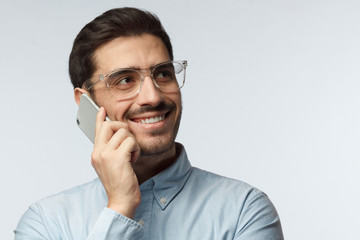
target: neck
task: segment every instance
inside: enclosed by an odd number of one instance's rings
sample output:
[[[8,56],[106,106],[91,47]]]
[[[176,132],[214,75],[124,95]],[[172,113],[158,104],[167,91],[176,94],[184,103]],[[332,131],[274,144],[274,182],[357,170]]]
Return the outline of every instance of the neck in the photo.
[[[175,162],[178,157],[180,153],[180,148],[179,150],[175,143],[173,148],[168,152],[158,155],[140,155],[136,162],[133,164],[133,168],[137,177],[139,184],[141,184],[164,170],[170,166],[171,164]]]

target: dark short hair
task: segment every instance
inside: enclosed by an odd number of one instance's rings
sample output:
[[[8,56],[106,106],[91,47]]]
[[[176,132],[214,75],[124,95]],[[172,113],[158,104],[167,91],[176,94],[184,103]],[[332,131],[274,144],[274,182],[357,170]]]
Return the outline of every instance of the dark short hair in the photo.
[[[134,8],[116,8],[108,11],[97,17],[86,25],[79,33],[74,41],[72,50],[69,59],[69,74],[74,88],[82,86],[84,82],[92,77],[96,67],[93,59],[95,50],[102,45],[118,37],[139,36],[143,34],[151,34],[161,39],[167,49],[170,59],[173,60],[173,52],[170,39],[157,16],[150,12]]]

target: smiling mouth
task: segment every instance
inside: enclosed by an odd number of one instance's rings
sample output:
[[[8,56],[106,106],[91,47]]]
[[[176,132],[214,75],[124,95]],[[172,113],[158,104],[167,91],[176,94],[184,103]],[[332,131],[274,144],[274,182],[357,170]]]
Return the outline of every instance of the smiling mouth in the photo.
[[[166,118],[166,114],[161,115],[152,117],[142,118],[131,119],[131,121],[141,124],[150,124],[157,123],[162,121]]]

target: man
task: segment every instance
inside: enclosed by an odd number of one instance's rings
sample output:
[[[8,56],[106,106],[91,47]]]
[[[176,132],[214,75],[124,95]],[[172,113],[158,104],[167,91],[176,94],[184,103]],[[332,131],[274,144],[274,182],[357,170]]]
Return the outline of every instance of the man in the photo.
[[[182,109],[180,89],[184,83],[187,61],[173,61],[172,45],[158,18],[148,12],[130,8],[112,9],[98,17],[84,27],[75,39],[69,62],[69,69],[71,80],[74,86],[75,100],[79,105],[81,94],[88,94],[101,107],[96,118],[95,139],[91,162],[99,178],[91,182],[42,200],[31,206],[21,219],[15,231],[15,239],[204,239],[283,239],[280,221],[275,209],[266,195],[260,191],[242,182],[226,178],[192,167],[188,161],[184,147],[175,141],[180,122]],[[104,121],[107,115],[112,121]]]

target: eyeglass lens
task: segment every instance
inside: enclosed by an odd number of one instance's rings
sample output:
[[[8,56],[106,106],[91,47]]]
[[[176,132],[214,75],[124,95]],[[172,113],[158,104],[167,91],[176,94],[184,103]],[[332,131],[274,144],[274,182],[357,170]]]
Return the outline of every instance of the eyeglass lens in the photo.
[[[152,69],[151,74],[152,79],[155,81],[157,87],[162,91],[166,93],[175,92],[179,90],[183,86],[184,82],[185,74],[184,68],[182,64],[175,62],[161,64]],[[124,69],[115,72],[109,75],[106,81],[109,88],[115,94],[122,98],[129,97],[138,93],[141,87],[142,78],[140,70],[130,69]]]

